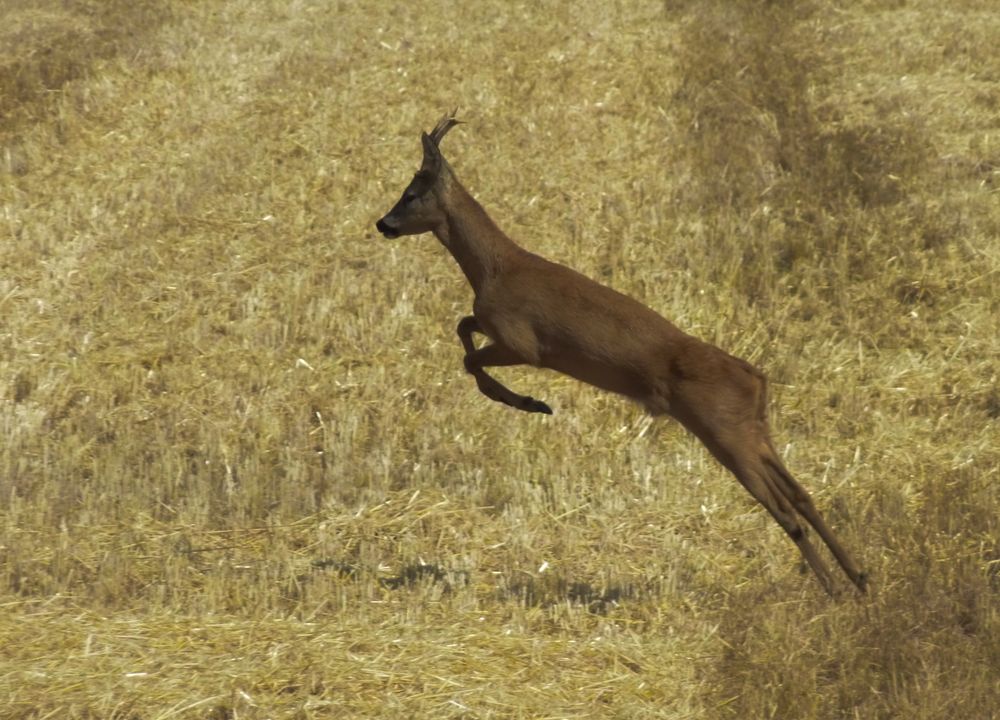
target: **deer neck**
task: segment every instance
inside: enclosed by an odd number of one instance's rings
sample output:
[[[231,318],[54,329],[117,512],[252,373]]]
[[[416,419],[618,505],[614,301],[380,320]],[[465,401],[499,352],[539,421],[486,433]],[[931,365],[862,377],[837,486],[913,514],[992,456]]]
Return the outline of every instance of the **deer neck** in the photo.
[[[484,284],[501,273],[506,265],[521,249],[501,231],[478,202],[457,182],[453,182],[449,190],[444,223],[436,229],[434,233],[456,260],[470,283],[475,293],[479,293]]]

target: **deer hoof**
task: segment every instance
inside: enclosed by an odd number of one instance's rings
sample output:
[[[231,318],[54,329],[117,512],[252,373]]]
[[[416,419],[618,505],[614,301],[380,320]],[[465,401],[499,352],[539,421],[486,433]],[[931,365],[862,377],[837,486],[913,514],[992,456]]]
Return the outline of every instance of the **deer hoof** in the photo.
[[[553,414],[552,409],[544,402],[535,399],[529,396],[525,398],[524,406],[523,409],[529,412],[536,412],[551,415]]]

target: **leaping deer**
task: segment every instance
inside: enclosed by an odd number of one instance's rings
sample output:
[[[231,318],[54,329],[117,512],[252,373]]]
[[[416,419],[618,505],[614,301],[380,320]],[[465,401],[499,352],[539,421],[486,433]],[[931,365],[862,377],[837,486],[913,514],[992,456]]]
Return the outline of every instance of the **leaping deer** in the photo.
[[[640,302],[520,247],[499,229],[480,204],[464,188],[438,148],[443,136],[460,121],[446,114],[429,134],[422,132],[423,164],[394,207],[375,226],[387,238],[432,232],[455,258],[474,290],[473,314],[461,319],[456,330],[465,350],[464,365],[484,395],[521,411],[552,414],[548,404],[510,390],[486,372],[487,367],[526,365],[552,369],[597,387],[635,399],[653,415],[671,415],[702,441],[715,458],[762,504],[795,543],[827,592],[833,595],[834,587],[827,567],[808,538],[800,516],[815,529],[855,586],[864,593],[868,580],[824,520],[809,495],[784,466],[773,445],[767,423],[766,376],[747,362],[684,332]],[[477,349],[472,334],[480,333],[493,341]]]

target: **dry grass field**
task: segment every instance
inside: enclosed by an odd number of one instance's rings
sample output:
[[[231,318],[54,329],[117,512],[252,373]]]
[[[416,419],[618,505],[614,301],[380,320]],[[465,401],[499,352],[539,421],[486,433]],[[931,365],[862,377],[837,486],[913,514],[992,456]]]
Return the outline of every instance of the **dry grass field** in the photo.
[[[461,3],[315,0],[4,0],[0,23],[0,717],[143,720],[175,718],[729,718],[975,720],[1000,717],[1000,31],[995,0],[751,0]],[[779,528],[678,424],[647,419],[635,405],[545,371],[501,369],[497,377],[553,406],[553,417],[518,413],[486,400],[463,370],[454,324],[471,309],[471,292],[454,261],[431,235],[388,242],[373,230],[421,162],[419,134],[455,105],[464,121],[441,146],[458,175],[512,238],[640,299],[685,329],[759,365],[771,378],[773,432],[782,456],[871,575],[871,593],[828,598]]]

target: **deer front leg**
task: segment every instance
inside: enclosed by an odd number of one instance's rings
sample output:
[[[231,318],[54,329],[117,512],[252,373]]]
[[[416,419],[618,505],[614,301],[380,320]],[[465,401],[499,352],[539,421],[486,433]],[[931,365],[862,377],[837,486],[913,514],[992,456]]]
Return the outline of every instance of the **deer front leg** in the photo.
[[[528,396],[516,394],[484,371],[484,367],[509,366],[524,364],[525,360],[504,345],[494,343],[477,349],[472,338],[474,331],[484,334],[475,316],[467,316],[460,321],[457,331],[466,353],[464,363],[467,372],[473,375],[481,392],[489,398],[526,412],[537,412],[552,415],[552,409],[545,403]]]
[[[478,321],[474,316],[470,315],[462,318],[457,327],[457,333],[462,343],[467,355],[473,353],[476,349],[472,336],[476,332],[484,334]]]

